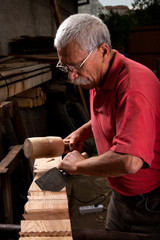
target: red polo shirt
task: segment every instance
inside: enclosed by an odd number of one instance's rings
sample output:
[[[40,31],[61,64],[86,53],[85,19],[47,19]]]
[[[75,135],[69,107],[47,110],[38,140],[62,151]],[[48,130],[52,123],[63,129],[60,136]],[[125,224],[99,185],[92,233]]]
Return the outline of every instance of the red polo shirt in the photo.
[[[146,67],[125,57],[118,52],[114,50],[115,56],[102,88],[97,93],[95,89],[90,90],[90,97],[91,117],[92,129],[96,143],[97,149],[99,155],[109,150],[110,150],[120,153],[129,154],[140,157],[148,166],[146,169],[141,169],[136,173],[119,177],[107,178],[114,190],[124,195],[136,195],[148,192],[160,185],[160,83],[153,73]]]

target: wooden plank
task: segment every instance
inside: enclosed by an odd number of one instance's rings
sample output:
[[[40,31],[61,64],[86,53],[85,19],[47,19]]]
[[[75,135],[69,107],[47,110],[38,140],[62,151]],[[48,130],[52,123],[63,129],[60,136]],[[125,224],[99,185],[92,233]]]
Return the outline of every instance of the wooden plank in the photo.
[[[17,75],[9,76],[8,78],[4,77],[1,81],[0,79],[0,86],[1,88],[6,86],[6,85],[10,86],[9,85],[14,83],[15,82],[21,81],[26,79],[29,78],[34,77],[34,76],[42,74],[47,71],[50,71],[50,67],[42,69],[37,69],[37,70],[25,73],[24,73]]]
[[[57,54],[53,53],[55,54],[52,54],[48,55],[50,54],[46,55],[36,55],[32,54],[28,55],[23,55],[17,54],[14,56],[18,58],[20,57],[24,57],[22,58],[37,60],[41,60],[47,62],[45,61],[49,62],[47,61],[52,62],[56,62],[58,61],[58,57]]]
[[[4,209],[3,209],[5,216],[5,223],[12,223],[13,221],[13,214],[12,197],[12,192],[10,176],[9,175],[7,171],[5,174],[1,174],[1,180],[0,178],[1,186],[1,193],[5,202],[4,205]],[[3,173],[2,169],[1,171],[0,169],[0,173]],[[1,170],[1,166],[0,168]]]
[[[13,146],[12,148],[6,156],[0,163],[0,175],[1,173],[5,173],[7,172],[9,167],[12,165],[14,165],[16,168],[15,160],[16,162],[16,159],[20,157],[20,152],[22,149],[23,145],[15,145],[17,146]]]
[[[59,236],[64,236],[71,235],[71,229],[70,220],[66,219],[68,220],[64,219],[66,220],[22,220],[21,223],[21,232],[26,233],[31,233],[31,232],[35,233],[40,232],[38,233],[45,232],[59,232]]]
[[[4,88],[0,88],[0,101],[3,101],[19,93],[31,88],[39,85],[43,83],[52,79],[52,72],[50,71],[46,71],[48,72],[44,72],[40,75],[29,78],[12,84],[8,86],[2,87]]]
[[[23,67],[30,66],[38,64],[38,62],[32,61],[27,61],[29,62],[25,61],[21,61],[23,62],[18,61],[14,62],[4,63],[0,64],[0,69],[5,71],[10,70],[12,70],[16,68],[16,69],[19,68]]]
[[[28,194],[28,200],[24,207],[24,212],[23,216],[24,220],[21,221],[21,231],[20,233],[21,239],[25,240],[26,238],[31,239],[37,237],[37,240],[42,238],[51,237],[52,240],[56,239],[58,240],[62,239],[65,240],[72,240],[71,234],[72,236],[68,207],[68,201],[65,187],[59,192],[42,191],[34,181],[43,174],[40,170],[35,176],[33,181],[29,189]],[[41,169],[43,168],[43,171],[47,171],[58,161],[63,157],[57,157],[55,158],[47,158],[36,159],[34,164],[34,168]]]
[[[16,101],[16,99],[14,99],[13,102],[13,111],[14,113],[12,118],[11,119],[15,133],[19,143],[23,144],[25,139],[28,137],[28,133],[27,128],[25,128],[24,122],[18,105]]]
[[[16,100],[17,102],[19,107],[22,108],[31,108],[44,105],[46,101],[46,96],[44,95],[43,97],[41,96],[33,98],[17,98],[16,96]]]
[[[55,213],[54,214],[50,212],[43,213],[39,212],[41,213],[38,213],[34,214],[36,213],[23,214],[23,219],[28,220],[55,220],[59,219],[63,220],[65,219],[69,219],[69,213],[67,212],[63,212],[63,215],[60,211],[60,214],[59,212]]]
[[[7,101],[5,102],[0,102],[0,121],[2,121],[8,118],[14,117],[13,116],[13,105],[11,101]]]
[[[16,95],[17,98],[25,98],[23,97],[28,98],[33,98],[41,96],[42,92],[42,88],[40,87],[34,87],[36,88],[29,89],[23,92]]]
[[[59,163],[61,159],[61,157],[57,157],[55,158],[51,158],[53,159],[47,158],[49,159],[45,158],[47,159],[43,158],[42,157],[39,161],[37,159],[34,165],[34,173],[38,173],[41,174],[47,171],[52,168],[57,167],[58,167]],[[38,165],[37,163],[38,162]]]
[[[44,195],[39,195],[27,196],[28,200],[31,201],[31,200],[34,201],[41,200],[39,201],[46,200],[54,200],[58,201],[65,200],[66,202],[67,203],[68,203],[67,198],[67,196],[65,192],[61,192],[61,194],[58,193],[60,192],[54,192],[54,194]]]
[[[19,240],[72,240],[72,237],[68,237],[70,236],[66,237],[68,236],[58,237],[42,237],[38,236],[40,237],[20,237]]]
[[[6,78],[10,76],[17,75],[17,74],[21,74],[31,72],[33,71],[42,69],[50,67],[50,64],[44,63],[42,64],[36,64],[32,66],[30,66],[18,68],[11,70],[1,71],[2,76]]]
[[[0,59],[0,64],[6,62],[15,58],[15,56],[8,56]]]
[[[25,213],[29,214],[30,213],[35,213],[39,212],[41,213],[45,213],[49,212],[54,214],[59,213],[63,214],[68,212],[68,202],[67,204],[66,200],[44,200],[40,201],[40,200],[38,201],[28,201],[25,205],[24,207]]]

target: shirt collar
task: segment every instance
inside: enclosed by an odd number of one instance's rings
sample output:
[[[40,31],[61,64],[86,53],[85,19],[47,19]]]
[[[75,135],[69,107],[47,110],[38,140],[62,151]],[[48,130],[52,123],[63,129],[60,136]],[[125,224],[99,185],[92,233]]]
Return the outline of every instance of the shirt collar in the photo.
[[[108,72],[107,73],[104,83],[102,87],[102,89],[108,90],[112,90],[114,86],[116,80],[120,71],[121,71],[124,61],[124,59],[125,57],[117,51],[115,50],[113,50],[114,54],[114,58],[110,66],[110,68]]]

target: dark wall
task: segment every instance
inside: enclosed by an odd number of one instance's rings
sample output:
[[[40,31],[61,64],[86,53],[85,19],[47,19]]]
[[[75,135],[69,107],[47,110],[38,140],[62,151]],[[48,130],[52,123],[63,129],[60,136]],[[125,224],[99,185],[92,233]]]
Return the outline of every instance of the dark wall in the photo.
[[[152,70],[157,70],[158,66],[158,58],[160,58],[160,26],[151,27],[143,27],[132,30],[130,38],[129,47],[129,56],[130,58],[139,62],[145,65],[151,69]]]
[[[18,38],[21,36],[51,36],[53,37],[57,29],[51,8],[50,0],[0,0],[0,24],[1,28],[0,35],[0,56],[8,55],[8,43],[11,39]],[[62,20],[63,20],[67,17],[72,14],[77,13],[78,9],[77,5],[77,1],[73,0],[61,1],[63,0],[57,0],[58,6]]]

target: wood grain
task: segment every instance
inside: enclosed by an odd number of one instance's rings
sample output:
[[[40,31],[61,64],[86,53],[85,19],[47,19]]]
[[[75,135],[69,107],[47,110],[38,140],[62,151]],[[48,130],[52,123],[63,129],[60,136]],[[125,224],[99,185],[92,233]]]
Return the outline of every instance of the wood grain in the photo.
[[[59,192],[42,191],[34,181],[43,174],[38,170],[48,171],[57,161],[61,160],[61,157],[56,157],[54,158],[44,158],[36,159],[34,163],[34,169],[37,169],[38,173],[36,173],[33,181],[29,189],[28,194],[28,200],[24,207],[23,221],[22,219],[21,224],[20,240],[62,240],[72,240],[72,234],[70,221],[68,207],[68,201],[65,187]]]
[[[69,234],[71,232],[71,228],[70,221],[69,219],[65,219],[63,220],[22,220],[21,223],[21,232],[28,232],[26,233],[35,232],[56,232],[63,236],[65,232]]]

